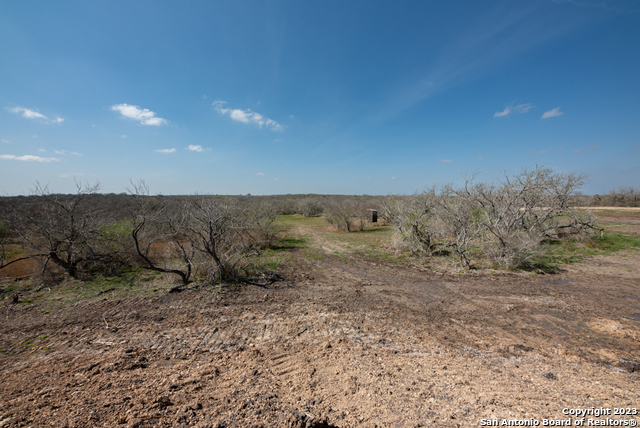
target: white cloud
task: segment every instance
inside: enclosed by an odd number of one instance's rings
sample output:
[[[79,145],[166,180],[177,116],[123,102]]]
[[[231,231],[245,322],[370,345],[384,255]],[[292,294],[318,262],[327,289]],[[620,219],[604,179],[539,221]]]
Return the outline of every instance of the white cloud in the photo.
[[[34,110],[22,107],[12,107],[7,109],[12,112],[17,114],[21,114],[22,117],[30,119],[39,119],[51,123],[61,123],[65,120],[63,118],[59,117],[50,120],[48,117]]]
[[[37,156],[29,155],[18,156],[12,155],[0,155],[0,159],[7,160],[15,160],[29,162],[45,162],[58,161],[61,159],[53,158],[45,158]]]
[[[118,111],[125,117],[140,121],[141,125],[147,125],[158,126],[167,123],[166,119],[161,118],[156,116],[156,113],[147,109],[141,109],[139,106],[124,104],[115,105],[110,108],[114,111]]]
[[[483,159],[483,156],[477,156],[478,161],[479,160]]]
[[[42,119],[47,120],[47,117],[36,111],[21,107],[16,107],[9,109],[11,112],[19,114],[22,113],[22,117],[32,119]]]
[[[161,153],[172,153],[176,152],[176,149],[174,148],[170,148],[172,149],[161,149],[155,150],[156,152]]]
[[[122,134],[123,135],[119,135],[119,137],[124,139],[124,138],[128,137],[126,135]]]
[[[600,149],[601,146],[599,145],[592,145],[590,146],[584,147],[579,149],[573,150],[573,154],[578,154],[589,151],[594,151]]]
[[[83,155],[77,152],[71,152],[64,150],[54,150],[54,153],[62,155],[68,155],[83,156]]]
[[[255,175],[260,176],[265,176],[265,174],[261,172],[257,172],[259,173],[255,173]]]
[[[506,107],[502,112],[495,112],[493,117],[504,117],[508,116],[513,113],[527,113],[530,109],[536,107],[532,103],[528,103],[515,105],[515,103],[510,104],[512,105]]]
[[[547,111],[543,114],[541,118],[544,119],[560,116],[564,114],[564,112],[560,111],[560,107],[557,107],[557,108]]]
[[[217,112],[223,115],[228,115],[232,120],[248,124],[251,123],[256,124],[261,128],[265,126],[274,131],[280,132],[284,131],[284,127],[272,119],[267,118],[260,114],[252,111],[249,109],[244,110],[240,109],[234,109],[223,107],[226,102],[221,100],[217,100],[212,104]]]
[[[3,139],[0,140],[2,143],[11,144],[12,144],[9,140]]]
[[[444,163],[450,163],[453,161],[449,159],[438,159],[439,162]]]
[[[391,177],[392,180],[396,180],[398,178],[394,176]]]
[[[204,148],[200,145],[190,145],[185,149],[187,150],[199,152],[202,152],[210,150],[211,149],[205,148]]]

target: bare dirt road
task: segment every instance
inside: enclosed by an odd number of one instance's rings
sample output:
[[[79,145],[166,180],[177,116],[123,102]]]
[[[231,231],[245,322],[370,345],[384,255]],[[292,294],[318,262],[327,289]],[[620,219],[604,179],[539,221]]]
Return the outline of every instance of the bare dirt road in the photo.
[[[280,273],[284,279],[265,288],[251,285],[223,289],[221,294],[210,288],[196,288],[176,293],[121,299],[97,298],[45,312],[36,305],[19,310],[4,301],[0,334],[0,426],[133,427],[479,427],[483,420],[574,420],[575,416],[563,414],[563,409],[640,408],[640,281],[637,276],[570,270],[553,275],[526,273],[439,274],[424,266],[408,266],[353,255],[349,257],[327,253],[322,257],[295,257]],[[640,416],[611,416],[614,420],[640,420]]]

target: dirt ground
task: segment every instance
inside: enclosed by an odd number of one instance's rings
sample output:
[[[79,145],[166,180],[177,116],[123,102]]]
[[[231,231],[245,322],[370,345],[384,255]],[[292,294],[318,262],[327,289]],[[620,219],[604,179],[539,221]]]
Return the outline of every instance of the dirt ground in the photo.
[[[406,265],[354,255],[336,255],[334,245],[306,230],[317,249],[326,248],[322,258],[296,257],[281,272],[283,280],[266,287],[195,288],[176,293],[116,299],[103,296],[43,312],[39,305],[13,305],[5,299],[0,320],[0,427],[193,427],[481,427],[483,420],[553,420],[577,419],[562,409],[640,408],[640,279],[637,253],[590,259],[553,275],[495,272],[441,273],[423,265]],[[640,421],[640,416],[612,416],[590,418]]]

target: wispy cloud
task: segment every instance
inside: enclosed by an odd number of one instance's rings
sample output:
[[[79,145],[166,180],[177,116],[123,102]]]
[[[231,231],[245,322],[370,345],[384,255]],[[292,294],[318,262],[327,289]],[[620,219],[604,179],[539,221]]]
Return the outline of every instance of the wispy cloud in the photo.
[[[496,69],[506,62],[563,35],[577,27],[585,23],[585,19],[566,20],[560,15],[556,16],[531,12],[540,7],[533,4],[529,7],[515,9],[496,6],[474,19],[474,25],[464,29],[453,41],[440,50],[441,54],[434,56],[432,61],[428,62],[422,76],[403,82],[399,82],[390,89],[388,98],[376,106],[378,113],[373,115],[370,120],[377,122],[394,116],[437,93],[465,82],[475,79]]]
[[[590,151],[594,151],[599,149],[602,147],[599,145],[592,145],[578,149],[573,150],[573,154],[578,154]]]
[[[527,113],[530,109],[536,107],[532,103],[528,103],[515,105],[515,103],[508,106],[501,112],[495,112],[493,117],[505,117],[510,115],[513,113]]]
[[[37,156],[29,155],[18,156],[12,155],[0,155],[0,159],[5,160],[15,160],[29,162],[43,162],[43,163],[55,161],[59,161],[61,159],[55,158],[46,158]]]
[[[265,176],[265,174],[261,172],[259,172],[254,174],[257,176]]]
[[[483,159],[483,156],[477,156],[478,161],[479,160]]]
[[[169,154],[167,153],[172,153],[176,152],[176,150],[175,148],[172,148],[168,149],[162,149],[154,150],[159,153],[164,153]]]
[[[60,123],[64,122],[64,119],[60,117],[56,117],[55,119],[50,119],[46,116],[34,110],[17,106],[19,107],[8,108],[8,110],[14,113],[19,114],[24,118],[45,121],[43,122],[50,123]]]
[[[217,112],[223,115],[228,115],[232,120],[249,124],[249,123],[256,124],[261,128],[264,126],[274,131],[280,132],[284,131],[284,127],[272,119],[267,118],[260,114],[252,111],[249,109],[244,110],[240,109],[233,109],[225,107],[226,102],[221,100],[217,100],[212,104]]]
[[[12,144],[9,140],[3,139],[1,139],[0,142],[8,144]]]
[[[560,111],[560,107],[557,107],[557,108],[547,111],[543,114],[541,118],[544,119],[560,116],[564,114],[564,112]]]
[[[396,176],[392,176],[391,179],[392,180],[397,180],[397,177]]]
[[[186,150],[198,152],[202,152],[210,150],[209,148],[204,148],[200,145],[188,145],[190,146],[186,147]]]
[[[453,161],[449,159],[438,159],[439,162],[444,163],[450,163]]]
[[[161,118],[156,116],[156,113],[147,109],[142,109],[138,106],[130,105],[123,103],[111,107],[111,110],[120,112],[123,116],[139,121],[143,125],[159,126],[167,123],[166,119]]]
[[[54,153],[62,155],[70,155],[79,156],[83,156],[81,153],[73,151],[59,150],[54,150]]]

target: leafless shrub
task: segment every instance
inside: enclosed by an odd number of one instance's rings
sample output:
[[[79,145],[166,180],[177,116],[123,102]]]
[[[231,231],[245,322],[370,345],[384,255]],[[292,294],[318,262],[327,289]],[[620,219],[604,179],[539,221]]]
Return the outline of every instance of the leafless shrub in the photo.
[[[277,239],[277,234],[278,230],[275,223],[278,213],[278,208],[272,201],[259,200],[248,203],[240,207],[242,212],[238,215],[243,218],[243,226],[245,233],[249,234],[251,238],[259,249],[264,249],[272,246]]]
[[[326,221],[338,229],[344,229],[348,232],[355,230],[355,224],[358,213],[358,205],[356,201],[351,198],[341,197],[335,197],[327,203],[324,214]]]
[[[359,231],[364,231],[370,219],[370,210],[372,206],[372,200],[366,197],[358,197],[355,201],[354,212],[356,224]]]
[[[378,199],[374,199],[367,196],[333,196],[325,202],[325,207],[323,215],[328,223],[339,229],[345,230],[349,232],[354,231],[364,231],[368,222],[370,217],[370,213],[369,209],[378,204]]]
[[[136,256],[140,260],[142,268],[159,272],[175,274],[181,278],[183,285],[190,284],[193,267],[193,261],[195,250],[180,232],[179,227],[179,219],[172,217],[166,204],[162,203],[158,198],[151,197],[149,193],[149,186],[142,180],[136,183],[132,182],[129,191],[135,198],[135,202],[130,213],[131,231]],[[171,266],[176,256],[181,259],[183,266],[180,270]]]
[[[517,175],[506,175],[499,185],[479,183],[474,185],[472,178],[465,182],[463,193],[458,193],[478,207],[479,225],[487,232],[482,245],[485,251],[495,263],[509,267],[524,265],[537,255],[540,244],[545,238],[555,238],[588,233],[593,229],[593,223],[589,218],[568,206],[570,197],[584,183],[585,177],[580,175],[555,173],[549,168],[538,167],[532,170],[525,170]]]
[[[272,224],[275,217],[275,211],[267,204],[253,204],[249,210],[242,210],[235,201],[229,198],[223,198],[207,196],[198,196],[192,202],[182,226],[193,248],[210,260],[211,266],[209,278],[217,280],[238,280],[238,272],[244,260],[253,256],[259,256],[261,247],[268,245],[269,240],[273,233]]]
[[[298,213],[306,217],[314,217],[318,216],[323,213],[324,208],[322,204],[318,198],[310,197],[302,199],[298,202]]]
[[[32,193],[35,197],[30,203],[7,202],[4,206],[2,216],[7,223],[18,237],[26,253],[25,257],[8,262],[2,261],[4,267],[25,258],[34,259],[41,263],[43,274],[51,261],[73,277],[88,275],[94,270],[121,263],[118,252],[108,246],[109,240],[102,231],[109,222],[105,211],[91,203],[90,197],[98,192],[100,188],[99,183],[92,185],[76,182],[77,190],[74,195],[57,195],[49,191],[48,187],[37,184]]]
[[[416,194],[411,197],[393,198],[389,199],[382,204],[382,213],[395,226],[395,246],[400,250],[409,250],[413,255],[421,254],[432,255],[436,245],[435,236],[436,231],[433,227],[436,219],[435,213],[437,204],[435,192],[431,190],[420,194]]]
[[[382,213],[390,219],[396,230],[396,248],[416,254],[432,255],[437,248],[449,248],[466,267],[470,267],[469,248],[473,243],[494,263],[507,267],[524,266],[540,253],[539,249],[543,240],[590,236],[594,229],[592,217],[587,213],[573,209],[568,202],[585,180],[582,175],[555,173],[549,168],[538,167],[532,170],[526,170],[516,175],[507,175],[499,184],[474,183],[475,177],[465,178],[462,186],[446,185],[437,193],[434,188],[408,198],[387,198],[382,205]]]
[[[471,244],[475,243],[481,235],[478,207],[474,200],[470,198],[466,188],[459,188],[452,185],[447,185],[442,188],[439,197],[433,192],[433,197],[436,203],[437,222],[438,234],[442,241],[442,245],[450,249],[459,257],[461,262],[469,269],[471,262],[468,251]]]
[[[297,209],[296,208],[296,203],[294,199],[289,197],[282,199],[277,199],[277,209],[279,215],[291,215],[296,214]]]
[[[632,187],[621,187],[609,192],[605,196],[605,200],[608,205],[606,206],[629,207],[636,207],[640,206],[640,189]]]

